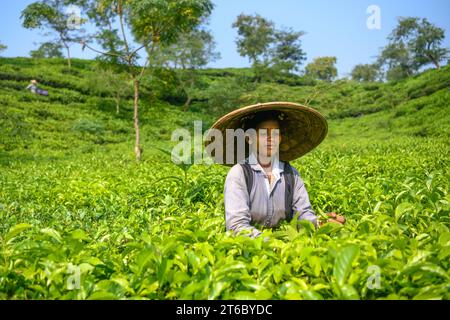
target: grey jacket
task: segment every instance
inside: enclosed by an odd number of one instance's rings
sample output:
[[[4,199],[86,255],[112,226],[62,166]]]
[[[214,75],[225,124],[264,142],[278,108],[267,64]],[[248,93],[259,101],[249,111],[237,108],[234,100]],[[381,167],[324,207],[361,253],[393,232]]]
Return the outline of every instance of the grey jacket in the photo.
[[[242,167],[238,164],[234,165],[227,174],[224,190],[224,199],[227,230],[232,230],[238,232],[247,229],[251,232],[250,236],[255,237],[260,235],[262,232],[252,225],[256,223],[266,227],[272,227],[276,226],[284,219],[286,219],[285,210],[285,178],[283,174],[285,162],[277,159],[273,162],[272,171],[275,177],[273,184],[270,187],[264,170],[252,154],[249,159],[251,167],[254,172],[254,178],[253,185],[249,198],[244,173]],[[295,181],[292,207],[295,213],[300,212],[299,220],[310,220],[317,228],[317,217],[311,207],[308,194],[303,181],[300,176],[297,170],[293,167]]]

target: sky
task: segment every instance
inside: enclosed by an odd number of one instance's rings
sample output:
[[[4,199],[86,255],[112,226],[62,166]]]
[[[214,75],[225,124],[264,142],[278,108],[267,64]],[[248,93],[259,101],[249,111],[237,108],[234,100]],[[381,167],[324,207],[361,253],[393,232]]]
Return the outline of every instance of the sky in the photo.
[[[373,62],[383,46],[387,44],[387,37],[397,24],[398,17],[410,16],[424,18],[446,31],[445,47],[450,48],[450,0],[430,0],[426,1],[412,0],[317,0],[313,1],[305,0],[213,0],[215,7],[210,19],[209,28],[214,36],[221,59],[209,64],[208,67],[217,68],[250,66],[248,59],[239,55],[235,44],[237,33],[232,24],[240,13],[258,14],[274,22],[276,28],[291,28],[296,31],[307,32],[302,38],[302,47],[307,55],[307,60],[303,63],[302,68],[316,57],[325,56],[336,56],[339,77],[347,77],[356,64]],[[6,57],[26,56],[42,42],[46,40],[41,31],[24,29],[21,25],[20,12],[34,0],[1,0],[0,27],[0,42],[9,46],[1,55]],[[80,46],[75,44],[71,46],[73,57],[89,59],[96,56],[90,51],[81,51]],[[369,6],[376,6],[379,10],[379,28],[370,28],[366,25],[368,20],[373,22],[373,11],[368,12]]]

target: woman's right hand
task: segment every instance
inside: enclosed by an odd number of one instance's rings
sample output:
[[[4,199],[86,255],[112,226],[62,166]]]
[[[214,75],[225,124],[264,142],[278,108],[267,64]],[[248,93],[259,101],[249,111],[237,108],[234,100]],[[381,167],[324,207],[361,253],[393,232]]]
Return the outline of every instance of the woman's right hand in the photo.
[[[331,212],[327,213],[327,215],[329,218],[325,221],[319,221],[319,226],[321,226],[328,222],[341,224],[341,225],[345,224],[346,220],[344,216],[336,214],[335,212]]]

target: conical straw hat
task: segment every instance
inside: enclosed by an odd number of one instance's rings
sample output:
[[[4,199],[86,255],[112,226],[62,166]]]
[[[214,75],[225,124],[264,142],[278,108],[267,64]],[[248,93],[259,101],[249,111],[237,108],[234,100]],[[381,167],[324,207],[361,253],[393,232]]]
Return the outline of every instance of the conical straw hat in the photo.
[[[237,148],[230,147],[235,145],[235,139],[226,140],[226,129],[243,129],[246,120],[250,119],[258,112],[271,110],[274,111],[279,111],[285,116],[280,120],[280,131],[282,134],[282,138],[279,149],[279,159],[283,161],[291,161],[300,157],[312,150],[322,142],[326,136],[328,131],[328,127],[327,122],[323,115],[316,110],[299,104],[288,102],[268,102],[247,106],[233,111],[223,116],[212,125],[211,129],[217,129],[222,132],[223,140],[223,159],[219,159],[219,156],[215,156],[214,150],[211,155],[215,162],[229,166],[243,162],[248,156],[248,146],[246,149],[244,159],[237,159]],[[234,150],[233,163],[226,163],[226,150]],[[205,147],[212,143],[210,133],[205,138]]]

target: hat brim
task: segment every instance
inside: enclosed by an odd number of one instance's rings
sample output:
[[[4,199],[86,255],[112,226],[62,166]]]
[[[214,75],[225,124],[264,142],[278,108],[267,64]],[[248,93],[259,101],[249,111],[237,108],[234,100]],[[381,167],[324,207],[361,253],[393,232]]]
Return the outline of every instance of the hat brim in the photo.
[[[232,166],[237,163],[242,163],[248,156],[248,148],[246,148],[244,159],[239,159],[234,137],[227,142],[225,129],[242,129],[244,121],[258,112],[271,110],[280,111],[285,115],[285,119],[280,120],[281,132],[283,132],[282,138],[279,149],[279,159],[283,161],[292,161],[304,155],[312,150],[320,144],[326,136],[328,131],[328,125],[326,120],[323,115],[314,109],[300,104],[289,102],[268,102],[247,106],[233,111],[223,116],[212,125],[211,129],[217,129],[221,131],[223,139],[223,151],[221,157],[215,155],[214,149],[211,155],[215,162],[228,166]],[[226,150],[234,150],[233,163],[226,163]],[[214,142],[212,136],[208,133],[205,140],[205,147]]]

